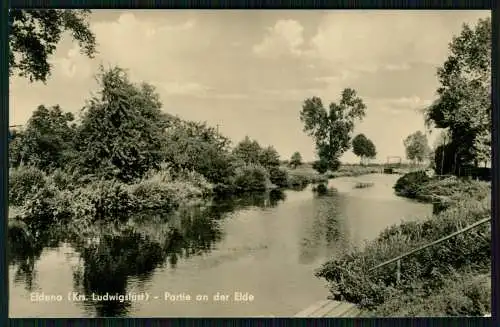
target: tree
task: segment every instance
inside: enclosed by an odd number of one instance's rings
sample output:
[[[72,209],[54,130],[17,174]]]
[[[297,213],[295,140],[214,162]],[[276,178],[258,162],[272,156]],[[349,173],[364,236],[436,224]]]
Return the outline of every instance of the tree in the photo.
[[[105,71],[101,66],[101,71],[97,76],[101,89],[98,95],[89,100],[83,112],[82,122],[78,129],[76,145],[80,155],[78,168],[84,173],[96,174],[105,178],[116,178],[126,182],[142,177],[147,170],[158,168],[163,158],[162,145],[165,139],[164,130],[167,124],[161,112],[162,105],[157,94],[152,86],[147,84],[135,85],[130,82],[126,73],[122,68],[115,67]]]
[[[350,144],[351,134],[354,128],[354,122],[358,119],[362,119],[365,115],[366,106],[353,89],[348,88],[343,90],[339,104],[331,102],[328,112],[324,107],[322,101],[319,97],[313,97],[305,100],[300,115],[300,119],[304,124],[304,131],[314,138],[318,156],[322,164],[326,164],[330,170],[338,169],[339,157],[349,148]]]
[[[9,154],[11,165],[15,167],[22,163],[36,166],[38,168],[47,171],[55,168],[64,167],[75,155],[74,150],[73,139],[75,131],[75,124],[70,123],[74,121],[74,117],[72,113],[64,113],[58,105],[48,108],[41,104],[33,113],[31,117],[28,121],[25,129],[21,132],[15,133],[11,141]]]
[[[375,146],[372,141],[367,138],[364,134],[358,134],[352,141],[353,153],[360,158],[362,166],[366,161],[366,159],[372,159],[376,157],[376,150]]]
[[[416,132],[408,136],[403,142],[405,147],[407,159],[412,160],[410,161],[421,163],[428,158],[430,153],[430,149],[426,135],[420,131],[416,131]]]
[[[229,140],[220,134],[213,128],[208,126],[204,123],[187,122],[178,120],[166,130],[166,139],[164,143],[164,147],[165,161],[177,170],[193,170],[205,176],[207,180],[213,183],[225,183],[234,172],[233,159],[229,152]]]
[[[233,150],[233,154],[235,157],[240,159],[247,164],[260,164],[260,159],[261,147],[256,140],[252,140],[246,135],[245,139],[238,143]]]
[[[290,162],[290,166],[294,168],[294,169],[298,166],[302,165],[302,158],[300,153],[299,152],[295,152],[291,157]]]
[[[278,168],[280,164],[279,155],[275,148],[273,146],[269,146],[265,148],[260,150],[259,157],[259,163],[268,170],[272,168]]]
[[[9,14],[10,21],[9,46],[10,46],[9,57],[9,72],[11,76],[16,70],[20,76],[26,77],[31,81],[39,81],[46,82],[47,78],[50,74],[51,66],[48,60],[49,56],[53,54],[61,38],[62,34],[66,31],[70,32],[72,36],[79,44],[84,54],[92,58],[96,51],[96,42],[95,37],[89,27],[87,20],[90,10],[64,10],[54,9],[32,10],[10,9]]]
[[[460,35],[453,38],[449,45],[450,54],[443,66],[438,69],[438,77],[441,85],[437,91],[438,98],[426,111],[426,119],[429,124],[433,124],[438,128],[448,128],[452,145],[449,149],[454,149],[453,160],[453,172],[458,172],[460,166],[472,164],[477,167],[479,162],[486,161],[490,158],[491,140],[490,130],[491,124],[491,91],[490,87],[491,77],[491,19],[480,19],[474,28],[464,24]]]

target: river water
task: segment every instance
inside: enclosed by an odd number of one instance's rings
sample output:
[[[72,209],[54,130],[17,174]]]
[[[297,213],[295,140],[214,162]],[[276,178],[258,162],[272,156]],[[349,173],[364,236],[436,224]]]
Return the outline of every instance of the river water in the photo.
[[[243,198],[219,200],[209,207],[199,207],[182,210],[168,219],[169,223],[144,223],[125,232],[104,235],[91,245],[66,239],[62,241],[48,238],[45,242],[28,247],[22,244],[10,244],[9,265],[10,317],[204,317],[291,316],[317,301],[322,300],[329,294],[324,281],[315,277],[314,272],[325,261],[353,246],[361,246],[378,235],[386,227],[404,220],[422,219],[432,213],[432,206],[396,197],[392,189],[398,175],[373,174],[357,177],[336,178],[329,181],[330,192],[322,196],[315,195],[309,187],[303,190],[250,195]],[[109,301],[95,296],[107,294],[129,294],[129,299]],[[357,182],[372,182],[374,186],[361,189],[353,188]],[[40,295],[53,295],[52,299],[39,300]]]

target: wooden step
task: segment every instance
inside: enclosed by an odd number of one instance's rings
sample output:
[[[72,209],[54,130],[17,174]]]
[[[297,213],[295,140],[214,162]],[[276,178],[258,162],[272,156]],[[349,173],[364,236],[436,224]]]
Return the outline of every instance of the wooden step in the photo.
[[[311,317],[323,317],[330,316],[329,314],[330,312],[338,310],[338,308],[343,306],[344,303],[342,302],[334,301],[330,301],[330,303],[325,306],[312,314]]]
[[[339,305],[332,310],[328,312],[324,315],[322,316],[333,317],[340,317],[348,311],[354,307],[354,304],[346,302],[341,302],[340,305]]]
[[[323,301],[319,301],[308,307],[295,315],[294,317],[307,317],[311,316],[311,314],[325,306],[331,301],[327,300],[321,300]]]
[[[317,302],[295,315],[294,317],[339,317],[343,316],[350,317],[356,316],[359,314],[359,310],[353,303],[343,302],[328,300]]]

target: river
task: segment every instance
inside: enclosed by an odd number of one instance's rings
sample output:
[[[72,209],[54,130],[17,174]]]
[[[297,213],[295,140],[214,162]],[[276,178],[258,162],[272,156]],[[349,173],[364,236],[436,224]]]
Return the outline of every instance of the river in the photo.
[[[328,186],[334,190],[323,196],[314,195],[310,187],[300,191],[290,190],[217,201],[209,207],[199,207],[181,210],[169,219],[168,228],[164,228],[165,223],[144,223],[120,234],[104,235],[91,245],[65,240],[47,239],[44,243],[28,247],[22,244],[10,244],[9,265],[10,317],[208,317],[291,316],[317,301],[324,299],[329,294],[324,281],[315,277],[314,272],[325,261],[353,246],[363,246],[364,242],[375,237],[386,227],[404,220],[422,219],[432,213],[432,206],[394,196],[392,188],[399,175],[372,174],[358,177],[343,177],[330,180]],[[103,301],[91,296],[104,293],[132,294],[122,301]],[[357,189],[353,186],[359,181],[375,183],[372,187]],[[54,295],[53,299],[37,300],[36,295]],[[175,295],[175,301],[165,299],[165,292]],[[147,292],[149,299],[141,298]]]

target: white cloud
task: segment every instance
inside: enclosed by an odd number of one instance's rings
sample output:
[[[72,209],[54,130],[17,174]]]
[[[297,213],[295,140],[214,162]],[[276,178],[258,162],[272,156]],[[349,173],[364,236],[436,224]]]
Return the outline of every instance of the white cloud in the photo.
[[[289,19],[285,20],[278,20],[274,26],[268,29],[267,33],[262,42],[253,46],[253,51],[256,55],[264,57],[278,57],[284,55],[289,55],[300,56],[302,52],[300,48],[304,42],[303,33],[304,27],[297,21]]]
[[[322,60],[334,69],[341,68],[348,71],[369,72],[374,72],[380,69],[391,70],[408,70],[411,63],[426,63],[436,65],[442,64],[448,53],[448,44],[454,35],[459,33],[464,22],[474,24],[478,18],[486,17],[490,14],[485,11],[472,11],[460,13],[449,11],[396,11],[338,11],[327,13],[320,22],[315,34],[308,42],[304,42],[302,35],[303,30],[298,22],[280,25],[289,28],[288,34],[295,36],[296,45],[288,48],[288,53],[299,53],[312,61]],[[262,52],[271,52],[277,48],[282,49],[281,53],[285,53],[283,44],[287,44],[277,35],[284,35],[283,31],[277,28],[279,21],[258,48]],[[298,52],[299,45],[306,49]]]
[[[175,82],[170,82],[168,83],[162,83],[162,87],[163,91],[170,95],[183,95],[204,96],[210,89],[210,88],[201,84],[192,82],[187,83]]]

